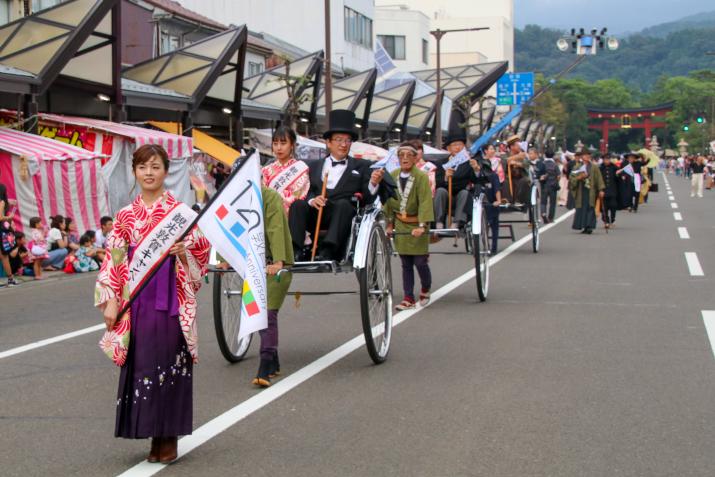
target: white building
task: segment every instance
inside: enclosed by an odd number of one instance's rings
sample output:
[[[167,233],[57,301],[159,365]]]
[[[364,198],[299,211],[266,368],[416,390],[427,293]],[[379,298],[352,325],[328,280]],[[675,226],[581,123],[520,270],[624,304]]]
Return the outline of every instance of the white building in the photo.
[[[268,33],[307,51],[317,51],[325,48],[324,33],[324,0],[318,0],[219,0],[180,0],[182,5],[212,19],[228,24],[246,24],[251,31]],[[331,0],[331,37],[332,61],[335,68],[351,72],[363,71],[374,66],[374,0]]]
[[[441,40],[441,59],[443,67],[497,61],[509,61],[509,67],[513,70],[514,50],[514,13],[513,0],[375,0],[376,10],[381,11],[389,5],[404,4],[407,9],[420,11],[430,19],[430,30],[440,29],[445,30],[478,27],[489,27],[489,30],[474,32],[459,32],[446,34]],[[429,45],[430,67],[436,67],[436,43],[434,37],[430,34]],[[394,28],[398,28],[398,24],[389,22],[384,24],[380,22],[376,27],[376,31],[389,31]]]
[[[395,5],[375,8],[375,28],[376,40],[381,43],[393,60],[398,69],[402,71],[415,71],[429,68],[430,60],[429,42],[430,38],[430,18],[421,11],[409,9],[406,5]]]

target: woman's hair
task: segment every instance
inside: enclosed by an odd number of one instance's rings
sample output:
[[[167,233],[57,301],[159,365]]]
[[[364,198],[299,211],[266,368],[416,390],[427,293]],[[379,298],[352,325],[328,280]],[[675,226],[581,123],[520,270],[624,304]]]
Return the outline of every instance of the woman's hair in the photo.
[[[281,125],[281,126],[277,127],[272,136],[272,142],[283,139],[284,140],[288,140],[291,144],[295,145],[297,141],[297,136],[294,130],[289,127]]]
[[[93,242],[96,238],[96,232],[93,230],[87,230],[84,235],[87,236],[89,236],[92,240]]]
[[[68,223],[62,215],[57,215],[55,216],[51,216],[50,219],[50,228],[55,228],[60,229],[60,225],[64,222],[66,226]],[[33,227],[32,224],[31,227]]]
[[[38,224],[42,224],[40,223],[42,222],[40,217],[32,217],[29,222],[30,228],[36,228]]]
[[[168,172],[170,163],[167,152],[165,150],[162,146],[153,144],[146,144],[136,149],[133,154],[132,163],[132,170],[135,171],[138,166],[147,162],[156,156],[163,162],[164,170]]]
[[[15,232],[14,233],[16,241],[25,238],[25,234],[22,232],[17,231]]]
[[[82,235],[79,240],[79,244],[83,246],[87,243],[90,243],[90,245],[93,241],[92,237],[87,233],[86,233]]]

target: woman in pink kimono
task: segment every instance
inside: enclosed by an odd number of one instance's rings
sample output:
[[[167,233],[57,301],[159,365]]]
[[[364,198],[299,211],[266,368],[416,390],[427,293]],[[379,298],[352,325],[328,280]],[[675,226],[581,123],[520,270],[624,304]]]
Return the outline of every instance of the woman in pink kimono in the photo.
[[[177,240],[188,229],[195,214],[184,204],[179,203],[163,186],[170,165],[167,154],[159,145],[144,145],[133,154],[132,168],[141,192],[133,202],[119,211],[114,221],[114,227],[106,242],[106,254],[97,279],[94,304],[102,309],[107,330],[100,343],[101,348],[121,368],[118,388],[115,436],[133,439],[152,438],[149,462],[168,463],[177,458],[177,437],[192,433],[192,392],[193,364],[197,361],[196,296],[208,260],[209,244],[196,228],[190,230],[184,240]],[[117,315],[131,299],[131,307],[123,316]],[[157,265],[159,270],[151,277],[151,272]]]
[[[288,127],[280,126],[275,131],[272,138],[272,150],[276,160],[262,168],[262,177],[264,186],[275,190],[281,195],[286,214],[294,200],[302,200],[307,196],[310,185],[308,167],[303,161],[297,160],[293,157],[297,138],[296,133]]]

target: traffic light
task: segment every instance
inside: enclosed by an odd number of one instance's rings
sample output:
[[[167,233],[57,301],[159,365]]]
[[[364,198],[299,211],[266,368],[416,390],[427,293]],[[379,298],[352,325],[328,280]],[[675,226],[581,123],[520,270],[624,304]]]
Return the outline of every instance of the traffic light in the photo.
[[[690,129],[688,124],[684,124],[682,127],[682,130],[685,132],[689,131],[689,129]]]
[[[701,115],[699,115],[698,117],[697,115],[696,122],[699,124],[701,124],[705,122],[704,117]]]

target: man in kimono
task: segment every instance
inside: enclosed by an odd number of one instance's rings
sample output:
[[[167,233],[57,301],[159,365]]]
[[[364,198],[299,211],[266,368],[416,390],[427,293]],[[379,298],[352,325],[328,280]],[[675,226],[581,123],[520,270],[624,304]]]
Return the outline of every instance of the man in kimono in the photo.
[[[587,234],[591,234],[596,227],[597,220],[595,210],[597,198],[603,200],[605,186],[599,168],[592,163],[590,151],[586,149],[576,153],[577,162],[570,174],[569,181],[569,187],[574,197],[576,211],[572,227],[575,230],[581,230],[581,233]]]
[[[506,141],[509,149],[508,156],[504,161],[504,168],[507,173],[502,192],[502,197],[504,197],[512,203],[516,205],[528,204],[530,199],[531,182],[529,172],[531,164],[527,155],[520,143],[520,137],[517,135],[512,135]]]
[[[395,234],[395,248],[400,256],[402,267],[404,298],[396,308],[400,310],[415,308],[416,304],[414,293],[414,268],[416,268],[420,277],[421,287],[419,302],[422,307],[429,303],[432,278],[428,262],[429,258],[429,223],[434,220],[432,197],[428,176],[416,167],[418,152],[408,141],[398,148],[400,167],[391,173],[398,185],[398,195],[388,200],[384,207],[388,222],[388,234]]]
[[[445,169],[443,177],[437,176],[437,189],[434,204],[434,211],[437,229],[443,228],[444,224],[448,224],[450,219],[447,215],[449,210],[449,183],[450,177],[452,182],[452,207],[451,212],[456,228],[461,228],[468,219],[466,209],[469,199],[472,185],[473,172],[467,161],[454,168]],[[449,135],[445,142],[445,147],[450,154],[449,161],[466,148],[466,137],[463,132],[456,132]]]
[[[619,180],[617,174],[617,167],[613,163],[611,153],[605,153],[602,158],[604,160],[600,166],[600,170],[604,183],[604,195],[602,207],[602,216],[606,229],[613,228],[615,222],[616,214],[618,207],[618,200]]]

